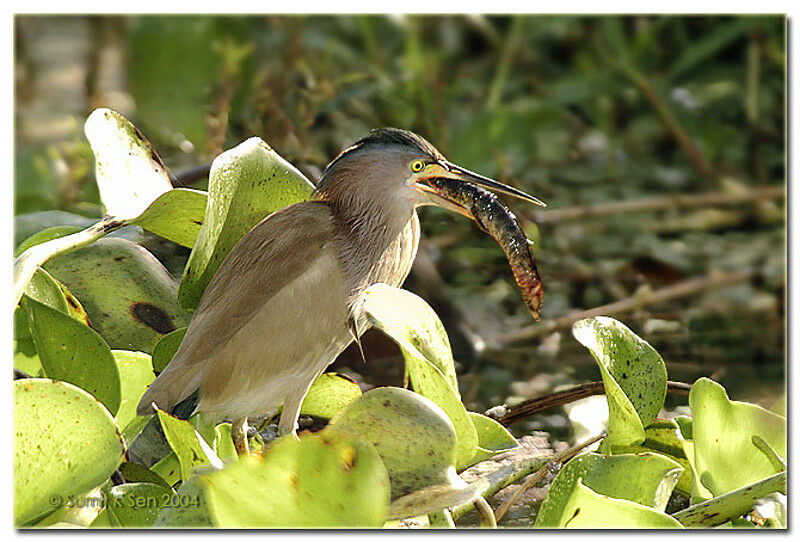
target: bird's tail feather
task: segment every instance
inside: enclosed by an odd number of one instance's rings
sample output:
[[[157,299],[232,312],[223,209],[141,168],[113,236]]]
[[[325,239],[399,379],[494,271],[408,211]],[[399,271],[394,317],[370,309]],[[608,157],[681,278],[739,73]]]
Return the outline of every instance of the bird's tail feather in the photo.
[[[191,366],[175,370],[166,370],[159,375],[142,397],[137,407],[137,415],[145,416],[154,414],[153,402],[157,405],[159,409],[170,412],[182,401],[190,395],[197,389],[199,382],[199,367]]]

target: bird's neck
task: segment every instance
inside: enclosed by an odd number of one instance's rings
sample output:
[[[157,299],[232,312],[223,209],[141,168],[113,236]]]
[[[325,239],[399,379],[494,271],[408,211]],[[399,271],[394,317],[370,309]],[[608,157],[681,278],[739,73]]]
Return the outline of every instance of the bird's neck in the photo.
[[[380,282],[398,286],[402,284],[410,271],[417,250],[419,238],[419,224],[414,207],[406,206],[404,210],[399,205],[390,210],[391,202],[383,202],[389,211],[378,215],[358,205],[337,205],[329,200],[337,226],[340,260],[347,273],[351,293],[350,298],[351,314],[356,321],[361,320],[363,314],[361,299],[364,290],[372,284]]]

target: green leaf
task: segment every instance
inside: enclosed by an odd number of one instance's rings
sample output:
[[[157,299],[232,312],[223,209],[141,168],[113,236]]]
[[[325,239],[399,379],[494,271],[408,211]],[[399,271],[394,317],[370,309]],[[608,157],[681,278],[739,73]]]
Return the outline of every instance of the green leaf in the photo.
[[[162,477],[166,482],[172,486],[181,481],[181,463],[174,451],[172,451],[152,466],[151,469],[154,473]]]
[[[53,379],[71,383],[87,391],[106,406],[112,414],[117,414],[120,403],[120,379],[115,360],[107,344],[96,332],[62,312],[52,308],[26,296],[23,300],[23,306],[28,313],[29,323],[39,357],[46,376]]]
[[[192,476],[196,467],[207,465],[217,469],[222,468],[222,463],[211,448],[190,423],[186,421],[178,419],[159,409],[157,414],[167,440],[178,459],[180,466],[181,479],[185,481]]]
[[[261,462],[248,458],[217,472],[197,477],[215,525],[222,528],[311,527],[380,527],[385,519],[389,495],[389,485],[385,469],[376,453],[369,444],[326,429],[322,433],[305,435],[298,440],[290,437],[281,439],[272,444]]]
[[[329,428],[363,439],[372,445],[387,469],[391,486],[392,506],[389,513],[392,519],[421,515],[472,500],[476,494],[456,475],[455,467],[457,441],[452,423],[444,411],[436,404],[423,396],[401,388],[382,387],[369,390],[358,400],[341,410],[329,423]]]
[[[145,482],[162,486],[163,488],[171,489],[171,485],[165,481],[162,477],[150,469],[138,463],[127,461],[121,464],[119,468],[120,473],[126,482]]]
[[[701,378],[693,386],[688,399],[693,418],[692,426],[693,462],[700,484],[716,497],[771,476],[779,470],[772,462],[753,442],[753,436],[758,436],[782,457],[786,457],[787,448],[786,435],[786,419],[757,405],[729,400],[723,387],[707,378]]]
[[[14,523],[19,526],[32,522],[55,509],[60,501],[66,504],[68,496],[85,493],[98,486],[112,474],[123,458],[124,445],[118,428],[108,410],[86,392],[70,384],[46,379],[26,379],[14,381]]]
[[[295,168],[281,157],[259,138],[254,137],[219,155],[212,163],[209,181],[209,194],[204,220],[180,283],[179,296],[181,305],[189,310],[196,308],[203,292],[223,260],[238,241],[259,222],[268,215],[291,204],[306,200],[311,196],[314,186]]]
[[[618,321],[608,317],[596,317],[575,322],[572,329],[574,337],[591,352],[600,367],[609,406],[609,422],[608,435],[603,443],[603,450],[613,451],[614,447],[641,444],[645,438],[644,427],[653,421],[664,404],[667,386],[666,368],[660,355],[647,343]]]
[[[772,493],[779,492],[786,493],[787,487],[787,475],[786,470],[765,479],[691,506],[673,514],[673,517],[688,527],[710,527],[723,524],[727,521],[747,513],[752,510],[757,500]]]
[[[177,351],[186,333],[188,327],[182,327],[171,332],[161,337],[153,348],[152,357],[153,368],[155,372],[159,373],[163,371],[169,363]]]
[[[577,457],[567,463],[558,474],[552,484],[536,518],[536,527],[550,527],[563,526],[564,517],[568,517],[567,510],[580,480],[587,487],[601,495],[634,502],[660,511],[664,510],[671,494],[683,470],[680,464],[662,455],[653,453],[610,455],[588,453]]]
[[[517,441],[505,427],[496,421],[481,414],[471,412],[467,412],[476,430],[478,438],[478,448],[474,457],[471,463],[476,463],[487,459],[497,454],[507,450],[512,449],[518,446]]]
[[[149,386],[155,379],[150,356],[144,353],[116,350],[112,352],[116,362],[121,385],[121,397],[120,406],[116,416],[117,424],[124,429],[136,418],[136,408],[140,399]]]
[[[564,508],[563,514],[559,519],[556,527],[579,529],[597,529],[601,528],[616,529],[632,528],[639,529],[674,528],[682,528],[679,522],[661,511],[627,500],[614,498],[600,494],[587,487],[578,479],[574,490],[570,496]]]
[[[47,306],[57,310],[63,313],[69,313],[69,306],[63,293],[56,280],[48,273],[44,270],[38,269],[34,275],[31,281],[26,288],[25,295]]]
[[[18,248],[30,238],[45,230],[64,227],[72,227],[77,231],[85,228],[96,222],[98,218],[89,218],[85,216],[58,210],[43,211],[21,214],[14,217],[14,245]]]
[[[80,250],[57,256],[44,266],[53,276],[65,284],[82,302],[94,327],[106,340],[112,348],[149,352],[163,335],[188,324],[190,317],[179,305],[177,299],[177,285],[168,272],[156,258],[141,246],[123,239],[106,238]]]
[[[152,526],[163,506],[178,503],[172,490],[161,485],[145,482],[133,482],[112,487],[106,494],[107,498],[107,510],[121,528],[143,528]]]
[[[100,108],[93,111],[86,120],[84,130],[95,157],[95,175],[102,202],[106,210],[106,214],[120,220],[134,219],[144,212],[158,197],[172,189],[168,173],[147,139],[126,118],[107,108]]]
[[[343,408],[360,398],[362,394],[358,385],[350,379],[336,373],[323,373],[315,380],[304,399],[300,410],[300,414],[330,419]]]
[[[133,225],[137,225],[159,236],[183,246],[191,248],[195,242],[203,222],[207,201],[207,194],[201,191],[182,188],[177,188],[164,193],[158,198],[138,217],[128,222]]]
[[[401,349],[411,385],[415,391],[431,400],[445,411],[455,427],[458,444],[456,468],[460,470],[470,465],[476,453],[478,442],[476,430],[460,400],[453,364],[446,335],[437,317],[422,299],[409,292],[383,284],[374,284],[366,290],[364,307],[369,321],[393,339]],[[423,355],[417,345],[434,358],[430,359]],[[421,321],[414,320],[416,316],[421,316]],[[447,354],[442,353],[446,344]]]

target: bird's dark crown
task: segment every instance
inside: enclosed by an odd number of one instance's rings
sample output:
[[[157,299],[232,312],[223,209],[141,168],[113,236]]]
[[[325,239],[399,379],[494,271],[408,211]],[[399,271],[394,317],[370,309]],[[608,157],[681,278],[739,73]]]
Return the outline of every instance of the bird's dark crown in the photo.
[[[366,148],[376,146],[398,145],[405,146],[428,156],[434,160],[444,160],[443,156],[435,147],[422,137],[412,132],[396,128],[387,127],[387,128],[372,129],[369,134],[356,142],[351,146],[343,151],[328,164],[325,171],[326,172],[336,163],[345,157],[353,153]]]

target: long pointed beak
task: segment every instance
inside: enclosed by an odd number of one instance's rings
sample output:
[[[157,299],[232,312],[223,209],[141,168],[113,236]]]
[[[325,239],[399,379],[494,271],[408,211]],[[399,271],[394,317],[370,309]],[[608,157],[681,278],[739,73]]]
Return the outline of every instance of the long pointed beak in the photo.
[[[503,193],[544,207],[547,205],[537,198],[517,189],[503,184],[454,164],[443,160],[433,164],[429,164],[425,172],[416,182],[416,188],[426,195],[428,203],[443,207],[468,217],[474,219],[470,212],[457,202],[453,200],[452,195],[430,181],[443,178],[480,186],[491,191]]]
[[[447,161],[440,161],[438,164],[452,175],[441,175],[443,176],[465,181],[478,185],[493,191],[503,193],[535,204],[543,207],[547,207],[545,203],[539,199],[520,190],[503,184],[489,178]]]

